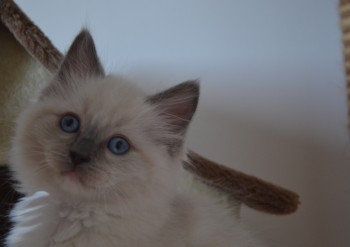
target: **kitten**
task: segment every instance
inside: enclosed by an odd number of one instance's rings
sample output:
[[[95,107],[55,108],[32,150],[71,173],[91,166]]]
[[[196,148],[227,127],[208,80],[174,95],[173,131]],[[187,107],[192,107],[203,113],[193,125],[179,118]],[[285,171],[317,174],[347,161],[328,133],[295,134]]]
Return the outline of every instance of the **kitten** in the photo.
[[[99,246],[112,247],[152,247],[156,246],[181,247],[261,246],[242,227],[234,216],[214,202],[198,195],[191,195],[177,190],[180,174],[183,155],[183,144],[186,131],[196,109],[199,95],[199,84],[195,81],[187,81],[165,91],[148,97],[137,88],[117,77],[106,76],[97,55],[93,40],[88,31],[84,30],[75,38],[57,74],[47,88],[43,90],[37,102],[27,108],[18,119],[11,158],[12,167],[20,184],[19,190],[27,196],[18,203],[11,214],[15,226],[7,238],[7,247],[95,247]]]

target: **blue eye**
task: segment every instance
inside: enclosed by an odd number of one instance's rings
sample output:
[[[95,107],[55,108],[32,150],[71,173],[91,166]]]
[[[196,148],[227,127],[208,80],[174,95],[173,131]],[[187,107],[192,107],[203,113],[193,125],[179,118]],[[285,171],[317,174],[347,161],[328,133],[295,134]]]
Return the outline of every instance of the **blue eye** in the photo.
[[[80,124],[79,119],[75,116],[71,114],[67,114],[62,117],[60,121],[60,126],[63,131],[70,133],[74,133],[78,131],[79,131]]]
[[[122,137],[116,136],[118,137],[113,137],[109,140],[108,145],[108,149],[113,153],[118,155],[122,155],[128,152],[130,148],[130,145],[126,139]]]

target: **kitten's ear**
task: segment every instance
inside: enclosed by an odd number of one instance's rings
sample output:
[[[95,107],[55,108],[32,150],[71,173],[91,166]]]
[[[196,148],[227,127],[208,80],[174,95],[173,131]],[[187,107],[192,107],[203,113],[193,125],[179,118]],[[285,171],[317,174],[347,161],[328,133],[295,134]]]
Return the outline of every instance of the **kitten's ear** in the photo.
[[[52,83],[48,88],[44,90],[43,95],[48,94],[52,92],[58,91],[58,89],[69,89],[72,83],[76,83],[76,80],[83,81],[89,78],[100,77],[104,77],[105,73],[103,68],[98,57],[93,39],[90,33],[84,28],[76,37],[73,42],[64,58],[58,71]]]
[[[199,94],[199,81],[186,81],[176,86],[152,96],[147,99],[148,102],[156,106],[156,108],[163,117],[164,115],[164,120],[174,133],[182,135],[185,133],[188,126],[196,110],[198,102]]]
[[[74,40],[67,53],[62,63],[57,75],[59,80],[63,81],[67,80],[70,75],[72,75],[76,78],[80,79],[84,79],[92,77],[104,77],[104,71],[103,69],[96,51],[95,45],[92,37],[90,33],[84,28],[77,36]]]

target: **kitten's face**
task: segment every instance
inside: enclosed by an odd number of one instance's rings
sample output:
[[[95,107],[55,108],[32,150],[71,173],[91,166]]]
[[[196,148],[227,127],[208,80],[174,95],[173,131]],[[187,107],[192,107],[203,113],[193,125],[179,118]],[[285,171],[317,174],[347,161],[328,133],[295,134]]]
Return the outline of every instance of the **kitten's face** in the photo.
[[[100,79],[98,83],[94,80],[85,84],[76,92],[67,92],[66,99],[59,97],[54,97],[50,99],[44,99],[31,108],[23,119],[20,142],[18,144],[26,166],[24,169],[29,169],[37,173],[32,175],[49,185],[62,186],[65,190],[80,193],[87,190],[116,189],[121,190],[124,180],[128,186],[131,181],[138,183],[146,183],[157,164],[157,158],[161,158],[165,153],[161,151],[163,147],[157,139],[157,124],[151,107],[144,103],[144,96],[139,92],[125,85],[121,85],[115,78]],[[124,153],[119,154],[111,145],[112,139],[118,137],[129,144],[129,149]],[[84,145],[84,141],[89,147],[78,147]],[[89,152],[84,156],[84,148]],[[118,188],[113,187],[118,184]]]
[[[198,93],[198,85],[192,82],[188,82],[153,96],[147,96],[118,77],[105,77],[98,60],[92,40],[88,33],[82,32],[75,40],[66,57],[57,76],[43,93],[41,99],[23,113],[19,119],[12,158],[15,172],[25,188],[24,191],[47,190],[53,194],[68,195],[93,199],[100,195],[111,197],[130,195],[134,193],[146,193],[148,189],[161,186],[167,186],[180,162],[183,138],[188,124],[196,108]]]

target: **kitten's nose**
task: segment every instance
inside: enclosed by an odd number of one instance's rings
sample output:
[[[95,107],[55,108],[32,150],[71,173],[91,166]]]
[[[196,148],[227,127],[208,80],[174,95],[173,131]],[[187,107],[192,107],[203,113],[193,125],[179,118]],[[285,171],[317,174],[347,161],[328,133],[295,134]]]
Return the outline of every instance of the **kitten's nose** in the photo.
[[[94,152],[95,146],[95,142],[91,139],[82,137],[77,140],[72,146],[70,150],[69,155],[71,159],[71,161],[75,166],[80,164],[87,163],[91,160],[91,156]]]
[[[73,164],[74,165],[79,165],[85,163],[87,163],[92,159],[88,156],[87,156],[80,154],[79,153],[74,151],[70,151],[69,156],[70,154],[71,161]]]

